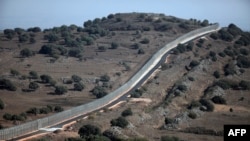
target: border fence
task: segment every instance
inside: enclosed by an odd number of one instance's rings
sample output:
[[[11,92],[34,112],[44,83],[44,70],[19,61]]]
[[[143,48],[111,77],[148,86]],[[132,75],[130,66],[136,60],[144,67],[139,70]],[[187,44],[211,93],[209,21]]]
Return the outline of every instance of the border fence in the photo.
[[[214,24],[212,25],[198,29],[192,31],[179,37],[173,41],[167,44],[153,55],[143,67],[128,81],[123,85],[103,98],[98,99],[92,102],[79,106],[73,108],[56,114],[29,122],[19,125],[4,129],[0,130],[0,140],[7,140],[39,130],[41,128],[48,127],[56,124],[61,123],[66,120],[71,119],[78,116],[86,114],[101,108],[107,105],[121,97],[124,94],[130,90],[142,79],[147,75],[149,71],[153,69],[154,67],[161,59],[166,53],[175,47],[180,43],[184,43],[188,42],[188,41],[209,33],[216,31],[219,29],[219,24]]]

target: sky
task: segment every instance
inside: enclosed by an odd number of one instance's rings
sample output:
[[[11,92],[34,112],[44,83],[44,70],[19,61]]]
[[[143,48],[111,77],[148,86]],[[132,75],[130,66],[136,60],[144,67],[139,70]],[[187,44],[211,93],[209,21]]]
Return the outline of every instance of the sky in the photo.
[[[231,23],[235,24],[245,31],[250,31],[250,0],[0,0],[0,30],[17,27],[26,28],[38,26],[43,29],[57,26],[74,24],[82,27],[84,21],[105,17],[110,14],[121,13],[139,12],[150,13],[161,13],[186,19],[190,19],[191,18],[201,20],[207,19],[213,23],[218,22],[223,27],[227,26]]]

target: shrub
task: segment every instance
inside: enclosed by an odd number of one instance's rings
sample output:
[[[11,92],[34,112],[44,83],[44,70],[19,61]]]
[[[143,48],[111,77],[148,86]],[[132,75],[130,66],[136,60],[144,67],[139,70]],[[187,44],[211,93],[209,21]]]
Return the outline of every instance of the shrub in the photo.
[[[60,106],[55,106],[54,109],[55,112],[62,112],[64,109]]]
[[[99,127],[92,125],[88,124],[83,126],[79,129],[78,134],[79,134],[81,138],[85,138],[90,136],[93,135],[100,135],[101,133],[101,131]]]
[[[98,49],[99,51],[104,52],[107,50],[105,46],[99,46]]]
[[[79,76],[77,75],[72,75],[72,77],[71,77],[74,82],[79,82],[83,79]]]
[[[214,96],[211,100],[216,104],[226,104],[226,101],[223,97],[219,96]]]
[[[166,125],[169,124],[173,124],[174,123],[174,119],[166,117],[165,119],[165,123]]]
[[[15,33],[15,31],[11,29],[6,29],[4,30],[4,34],[8,39],[12,39],[14,37]]]
[[[110,78],[106,73],[104,76],[103,74],[100,78],[100,81],[107,82],[109,82]]]
[[[30,49],[26,48],[24,50],[23,48],[20,52],[20,55],[23,57],[30,57],[34,55],[32,51]]]
[[[72,57],[79,57],[81,54],[81,50],[79,49],[70,49],[68,53],[69,56]]]
[[[41,75],[40,77],[43,83],[48,83],[52,80],[51,76],[47,75],[43,74],[45,75]]]
[[[29,114],[34,114],[35,115],[39,114],[40,111],[38,111],[40,110],[35,107],[31,108],[25,112]]]
[[[144,44],[148,44],[150,41],[148,38],[144,38],[140,43]]]
[[[16,87],[10,80],[6,79],[0,79],[0,89],[6,89],[10,91],[15,91],[18,89]]]
[[[52,111],[47,107],[42,107],[44,108],[40,108],[39,111],[40,114],[47,114]]]
[[[202,104],[198,101],[194,101],[194,100],[188,105],[188,109],[192,109],[198,107],[202,106],[200,105]]]
[[[187,86],[180,84],[182,85],[178,85],[177,88],[178,89],[183,92],[187,91]]]
[[[30,71],[29,74],[31,79],[38,79],[38,75],[36,71]]]
[[[8,120],[12,120],[12,115],[8,113],[6,113],[3,115],[3,119]]]
[[[239,66],[241,68],[250,68],[250,61],[247,57],[243,56],[238,56],[237,61],[237,66]]]
[[[55,34],[55,33],[51,33],[47,35],[44,35],[44,39],[47,40],[48,40],[48,42],[52,43],[58,41],[59,39],[58,35]]]
[[[219,71],[214,71],[214,73],[213,74],[215,78],[220,78],[220,74]]]
[[[39,85],[35,82],[30,82],[29,87],[30,89],[35,90],[39,88]]]
[[[197,118],[197,114],[195,112],[191,111],[188,113],[188,116],[193,119],[196,119]]]
[[[124,117],[133,115],[133,113],[131,109],[132,108],[128,108],[122,112],[122,116]]]
[[[85,85],[83,83],[79,82],[78,82],[74,84],[74,90],[78,91],[82,91],[85,87]]]
[[[67,87],[63,86],[56,86],[55,89],[55,94],[57,94],[61,95],[65,93],[67,93],[68,90]]]
[[[183,22],[184,23],[180,23],[179,26],[179,27],[187,30],[188,28],[189,30],[189,28],[188,24],[187,24]]]
[[[209,54],[209,56],[214,57],[216,56],[216,53],[212,51],[210,51]]]
[[[212,103],[205,99],[201,99],[199,102],[204,106],[206,107],[206,111],[212,112],[214,109],[214,105]]]
[[[250,90],[250,82],[248,81],[246,81],[242,80],[241,82],[240,80],[239,86],[244,90]]]
[[[214,87],[216,85],[222,88],[223,89],[227,89],[231,88],[232,83],[231,85],[232,82],[228,80],[220,80],[215,82],[214,83]]]
[[[192,77],[188,77],[188,80],[192,81],[196,80]]]
[[[19,35],[18,39],[19,37],[19,42],[22,43],[27,42],[29,38],[30,37],[26,34],[22,34],[24,35]]]
[[[96,98],[100,98],[105,96],[106,94],[107,96],[107,93],[104,88],[99,86],[95,86],[93,90],[92,91],[93,95],[97,96],[96,97]]]
[[[111,126],[118,126],[122,128],[124,128],[130,123],[123,117],[119,117],[116,119],[112,119],[110,123],[111,123]]]
[[[16,76],[20,75],[20,72],[14,69],[11,69],[10,71],[11,75]]]
[[[118,43],[114,42],[112,42],[111,45],[111,49],[117,49],[119,45]]]
[[[173,137],[175,136],[172,137],[168,136],[162,136],[161,139],[161,141],[179,141],[181,140],[177,137]]]
[[[211,36],[210,37],[215,40],[217,40],[219,37],[217,33],[213,33],[209,35]]]
[[[249,52],[247,49],[243,48],[241,48],[240,51],[241,54],[246,56],[250,53]]]
[[[191,68],[192,68],[199,65],[200,63],[198,61],[194,60],[192,60],[189,65]]]
[[[226,56],[225,53],[221,52],[220,51],[219,56],[224,57]]]
[[[138,51],[138,54],[145,54],[145,52],[141,47]]]
[[[228,63],[230,64],[226,64],[224,67],[224,72],[226,76],[230,75],[234,75],[236,73],[235,66],[233,63]]]
[[[0,108],[1,110],[4,109],[5,106],[3,101],[0,99]]]

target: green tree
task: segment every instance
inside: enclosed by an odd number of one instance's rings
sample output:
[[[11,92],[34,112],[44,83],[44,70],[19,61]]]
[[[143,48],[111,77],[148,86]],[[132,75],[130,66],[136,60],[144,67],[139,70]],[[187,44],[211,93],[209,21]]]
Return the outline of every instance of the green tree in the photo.
[[[30,89],[35,90],[39,88],[39,87],[38,83],[34,82],[30,82],[29,87]]]
[[[220,74],[219,71],[214,71],[214,73],[213,74],[215,78],[220,78]]]
[[[100,78],[100,81],[107,82],[111,79],[110,78],[106,73],[104,76],[103,74]]]
[[[80,82],[76,82],[74,85],[74,90],[78,91],[82,91],[85,87],[85,85],[84,84]]]
[[[0,99],[0,108],[1,110],[4,109],[5,106],[3,101]]]
[[[39,76],[38,75],[36,71],[30,71],[29,74],[31,79],[38,79]]]
[[[123,117],[119,117],[116,119],[112,119],[110,123],[111,123],[111,126],[118,126],[122,128],[124,128],[130,123],[126,120],[127,119]]]
[[[205,19],[204,21],[203,19],[203,23],[202,21],[201,26],[208,26],[209,25],[209,21]]]
[[[92,92],[94,96],[95,94],[96,98],[100,98],[105,96],[106,94],[107,96],[107,93],[105,89],[103,87],[99,86],[95,86],[92,91]]]
[[[5,29],[4,31],[4,35],[7,36],[5,37],[11,40],[15,35],[15,31],[11,29]]]
[[[20,55],[23,57],[30,57],[34,55],[32,51],[30,49],[26,48],[25,48],[20,51]]]
[[[18,39],[19,37],[19,42],[22,43],[27,42],[29,38],[30,37],[26,34],[21,34],[23,35],[19,35]]]
[[[52,80],[51,76],[47,75],[43,74],[45,75],[41,75],[40,77],[43,83],[48,83]]]
[[[119,45],[118,43],[114,42],[112,42],[111,45],[111,49],[117,49]]]
[[[67,93],[68,90],[67,87],[63,86],[56,86],[55,89],[55,93],[61,95],[65,93]]]
[[[127,109],[123,111],[121,115],[124,117],[133,115],[133,113],[131,109],[132,108],[127,108]]]
[[[101,131],[99,127],[89,124],[83,126],[79,129],[78,134],[79,134],[81,138],[87,138],[92,135],[100,135],[101,133]]]
[[[79,76],[77,75],[72,75],[72,77],[71,77],[74,82],[79,82],[83,79]]]
[[[10,91],[15,91],[18,89],[16,87],[10,80],[6,79],[0,79],[0,85],[1,87],[0,88],[6,89]]]
[[[11,69],[10,71],[11,75],[16,76],[20,75],[20,72],[14,69]]]
[[[60,106],[55,106],[54,109],[55,112],[62,112],[64,109]]]
[[[147,44],[151,41],[147,38],[144,38],[141,42],[143,44]]]

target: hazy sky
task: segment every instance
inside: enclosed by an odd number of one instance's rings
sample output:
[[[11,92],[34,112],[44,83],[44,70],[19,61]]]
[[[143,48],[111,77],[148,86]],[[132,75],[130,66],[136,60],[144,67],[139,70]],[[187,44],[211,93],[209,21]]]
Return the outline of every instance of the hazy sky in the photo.
[[[111,13],[138,12],[164,13],[165,14],[187,19],[194,18],[201,20],[207,19],[211,22],[219,22],[221,26],[226,26],[230,23],[234,23],[238,26],[245,30],[250,31],[250,0],[0,0],[0,29],[20,27],[23,28],[38,26],[42,28],[50,28],[57,26],[75,24],[82,27],[84,21],[91,19],[104,17]]]

